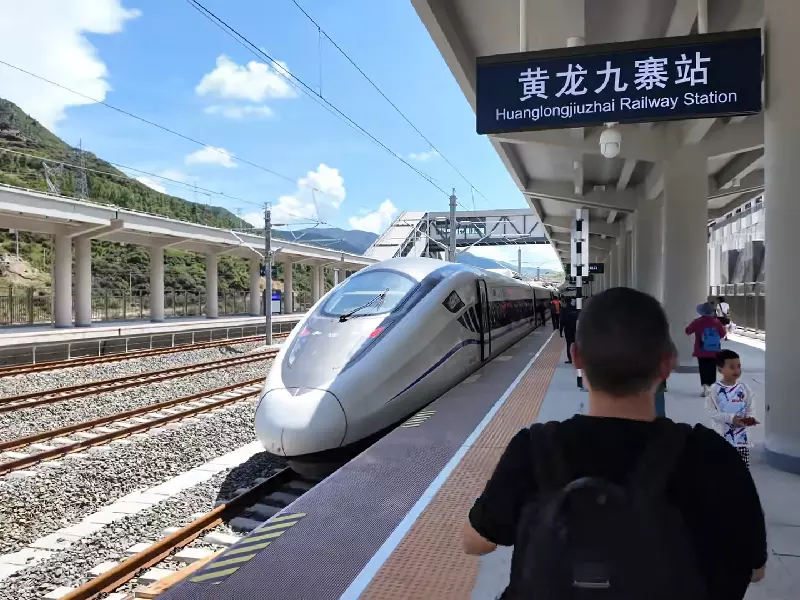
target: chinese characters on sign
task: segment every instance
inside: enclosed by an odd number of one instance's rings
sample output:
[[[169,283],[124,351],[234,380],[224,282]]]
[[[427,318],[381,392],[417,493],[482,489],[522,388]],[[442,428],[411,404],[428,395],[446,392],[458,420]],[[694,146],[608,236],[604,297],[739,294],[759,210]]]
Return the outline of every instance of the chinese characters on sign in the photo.
[[[664,89],[669,81],[668,59],[649,57],[648,59],[635,61],[636,70],[634,84],[637,90],[651,90],[656,86]],[[711,58],[703,57],[696,51],[694,59],[688,58],[685,53],[681,53],[681,59],[676,61],[677,73],[674,84],[706,84],[708,67],[703,64],[711,62]],[[525,101],[535,96],[547,100],[546,83],[549,78],[548,72],[540,67],[535,72],[530,68],[520,74],[519,82],[523,84],[521,101]],[[569,95],[583,95],[588,91],[582,84],[588,72],[579,65],[570,63],[567,71],[555,74],[559,78],[565,78],[565,83],[556,96]],[[602,84],[593,91],[598,94],[607,88],[613,74],[615,92],[625,92],[628,88],[628,83],[620,83],[620,67],[613,68],[611,61],[606,61],[605,68],[596,72],[597,76],[605,76]]]
[[[594,53],[591,46],[565,51],[550,51],[482,58],[478,60],[478,132],[483,133],[598,124],[609,121],[626,122],[661,119],[680,119],[717,115],[752,114],[761,110],[761,35],[759,30],[686,37],[676,41],[655,40],[606,46]]]

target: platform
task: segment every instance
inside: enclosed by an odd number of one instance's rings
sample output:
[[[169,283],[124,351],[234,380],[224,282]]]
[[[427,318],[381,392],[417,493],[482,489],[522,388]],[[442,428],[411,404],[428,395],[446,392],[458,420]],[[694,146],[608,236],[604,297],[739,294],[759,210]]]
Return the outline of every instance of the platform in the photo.
[[[161,597],[171,600],[232,600],[236,598],[324,599],[344,597],[393,598],[407,590],[426,590],[419,598],[468,597],[478,560],[468,559],[473,568],[472,581],[465,577],[460,566],[464,557],[456,543],[467,508],[480,491],[504,447],[522,424],[534,420],[564,343],[556,335],[553,343],[546,343],[553,332],[549,328],[537,330],[427,407],[423,413],[428,418],[413,419],[406,428],[401,426],[306,494],[248,538],[258,547],[272,531],[286,532],[272,539],[271,544],[245,561],[247,542],[236,545],[214,563]],[[284,530],[280,528],[282,516],[294,526]],[[287,515],[306,515],[298,520]],[[228,563],[238,557],[242,562]]]
[[[49,325],[17,326],[0,328],[0,348],[38,344],[105,339],[116,337],[128,337],[157,334],[167,334],[220,329],[263,326],[265,322],[264,316],[253,317],[249,316],[234,316],[212,319],[192,317],[171,318],[159,323],[140,320],[132,321],[111,321],[89,327],[55,328]],[[298,313],[289,315],[273,315],[273,324],[297,322],[303,315]]]
[[[425,413],[433,416],[411,420],[409,427],[400,427],[193,576],[160,597],[165,600],[229,600],[260,597],[287,600],[381,599],[494,600],[508,583],[511,548],[502,548],[482,558],[467,556],[461,551],[460,531],[470,505],[480,493],[509,439],[523,426],[531,422],[567,418],[586,409],[588,394],[576,390],[574,369],[564,363],[564,342],[547,329],[535,332],[429,406]],[[800,478],[768,468],[755,453],[753,471],[767,516],[771,548],[766,581],[748,591],[747,600],[800,598]],[[668,416],[686,422],[705,422],[706,417],[697,374],[676,374],[670,378],[667,405]],[[758,411],[763,415],[764,351],[736,343],[727,344],[742,355],[746,381],[760,398]]]

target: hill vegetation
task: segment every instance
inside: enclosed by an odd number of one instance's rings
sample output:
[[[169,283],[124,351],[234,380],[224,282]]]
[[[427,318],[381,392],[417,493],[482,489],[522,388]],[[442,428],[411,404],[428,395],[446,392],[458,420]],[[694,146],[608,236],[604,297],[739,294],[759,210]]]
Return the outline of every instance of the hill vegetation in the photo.
[[[84,165],[88,190],[87,200],[220,228],[245,229],[251,226],[226,209],[193,202],[158,192],[137,181],[91,153],[72,148],[11,102],[0,98],[0,183],[43,191],[49,190],[45,170],[64,196],[77,196],[79,169],[69,165]],[[147,248],[95,240],[92,244],[93,287],[105,290],[149,290],[149,257]],[[7,255],[0,265],[0,288],[10,284],[34,287],[49,286],[52,254],[51,236],[27,232],[19,232],[19,255],[28,265],[29,278],[15,275],[19,269],[16,259],[16,236],[8,231],[0,231],[0,255]],[[165,253],[165,289],[201,291],[205,285],[205,262],[203,256],[168,248]],[[322,239],[320,245],[360,254],[366,247],[362,240],[375,234],[331,229],[313,229],[299,241]],[[219,262],[219,291],[247,290],[249,286],[247,261],[223,255]],[[297,265],[294,274],[294,288],[301,293],[310,291],[310,280],[307,266]],[[288,232],[274,231],[275,236],[290,239],[294,236]],[[282,265],[278,265],[278,276],[282,279]]]

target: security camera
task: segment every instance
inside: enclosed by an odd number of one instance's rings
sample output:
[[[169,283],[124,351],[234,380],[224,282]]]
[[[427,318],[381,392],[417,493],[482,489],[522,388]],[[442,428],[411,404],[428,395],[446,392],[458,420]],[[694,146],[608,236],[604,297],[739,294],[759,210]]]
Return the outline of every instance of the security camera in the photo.
[[[614,128],[613,124],[607,124],[605,129],[600,136],[600,147],[602,155],[607,158],[613,158],[619,155],[621,147],[621,135],[620,131]]]

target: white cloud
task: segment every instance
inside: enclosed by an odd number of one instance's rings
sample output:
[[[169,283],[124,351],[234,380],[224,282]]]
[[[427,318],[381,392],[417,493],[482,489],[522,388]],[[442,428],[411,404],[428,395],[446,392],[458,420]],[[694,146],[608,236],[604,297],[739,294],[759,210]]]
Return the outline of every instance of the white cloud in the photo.
[[[240,120],[248,116],[261,117],[271,117],[274,113],[272,109],[266,105],[210,105],[204,109],[205,114],[220,115],[230,119]]]
[[[165,169],[159,173],[162,177],[176,181],[181,182],[185,182],[189,177],[183,172],[177,169]]]
[[[252,61],[245,66],[239,65],[225,55],[220,55],[217,60],[215,69],[204,75],[196,89],[196,93],[200,96],[214,96],[227,99],[246,100],[256,103],[269,98],[291,98],[297,95],[295,88],[274,68],[264,63]],[[278,63],[284,70],[284,75],[289,72],[284,63]]]
[[[136,178],[136,180],[148,187],[156,191],[164,194],[168,193],[165,187],[155,180],[151,178],[145,176],[141,176]]]
[[[111,88],[107,80],[108,70],[87,38],[86,34],[100,34],[109,35],[121,32],[126,22],[139,16],[141,12],[123,7],[124,0],[60,0],[56,2],[3,2],[3,20],[0,38],[0,56],[9,63],[66,86],[98,100],[103,100]],[[14,102],[45,126],[52,130],[64,116],[66,107],[93,103],[91,101],[5,66],[0,66],[0,96]]]
[[[351,217],[348,221],[351,228],[381,234],[384,230],[391,222],[397,209],[390,199],[386,199],[379,207],[377,211],[365,214],[367,215]]]
[[[273,207],[272,218],[277,222],[287,222],[298,219],[305,219],[316,220],[319,212],[324,213],[326,209],[338,209],[345,198],[346,192],[343,179],[338,170],[321,163],[315,171],[309,171],[305,177],[298,180],[295,194],[280,197],[277,204]],[[314,188],[320,192],[313,192]]]
[[[199,164],[217,165],[227,168],[234,168],[238,165],[231,159],[235,156],[223,148],[218,148],[210,146],[201,149],[186,156],[185,161],[186,165]]]
[[[418,153],[410,153],[409,156],[410,159],[420,162],[425,162],[432,159],[436,158],[440,156],[438,152],[434,150]]]
[[[242,215],[241,218],[248,223],[254,227],[260,228],[264,228],[264,215],[263,211],[261,212],[249,212]]]

